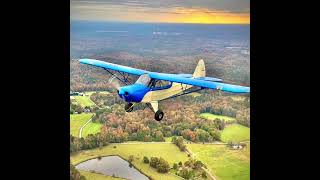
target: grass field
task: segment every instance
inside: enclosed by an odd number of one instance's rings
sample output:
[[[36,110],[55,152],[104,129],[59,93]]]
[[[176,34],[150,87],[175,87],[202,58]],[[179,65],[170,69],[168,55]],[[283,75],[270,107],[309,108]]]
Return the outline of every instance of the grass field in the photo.
[[[83,94],[90,96],[94,93],[98,92],[102,94],[109,94],[109,92],[107,91],[88,91]]]
[[[85,171],[79,170],[80,174],[84,176],[85,176],[86,180],[122,180],[122,178],[117,178],[110,176],[108,176],[96,173],[93,173]]]
[[[134,155],[134,159],[133,164],[136,168],[141,170],[145,174],[154,179],[169,180],[180,179],[174,175],[166,173],[167,174],[157,173],[156,169],[152,168],[147,164],[143,163],[143,157],[146,156],[150,159],[150,157],[161,157],[168,161],[172,168],[173,163],[177,163],[180,161],[185,162],[188,158],[186,153],[180,151],[176,145],[172,144],[152,144],[142,143],[140,144],[111,144],[107,146],[100,149],[99,148],[91,150],[79,152],[80,153],[71,154],[70,157],[71,163],[75,165],[79,163],[99,156],[115,155],[119,155],[127,161],[130,155]],[[116,146],[116,148],[113,147]]]
[[[239,142],[243,141],[250,140],[250,128],[237,124],[233,124],[226,126],[222,132],[221,133],[221,140],[224,142],[228,142],[230,141],[235,142]]]
[[[92,113],[88,113],[88,114],[83,113],[81,114],[71,114],[70,117],[70,134],[77,137],[79,136],[79,131],[82,126],[91,118],[93,114]]]
[[[224,145],[219,145],[191,144],[187,144],[187,148],[194,154],[194,157],[200,160],[205,163],[207,167],[215,177],[219,180],[235,180],[233,179],[242,180],[250,180],[250,143],[244,149],[240,150],[232,150]]]
[[[100,130],[102,126],[103,125],[99,123],[95,123],[91,122],[89,123],[83,128],[82,133],[82,137],[86,137],[89,134],[95,134],[99,132],[100,132]]]
[[[231,121],[235,121],[235,118],[221,115],[217,115],[209,113],[201,113],[200,116],[202,118],[210,120],[221,119],[222,121],[222,119],[226,121],[227,122]]]
[[[95,106],[94,102],[92,102],[89,96],[74,96],[74,97],[78,104],[82,106],[82,107],[91,106]]]

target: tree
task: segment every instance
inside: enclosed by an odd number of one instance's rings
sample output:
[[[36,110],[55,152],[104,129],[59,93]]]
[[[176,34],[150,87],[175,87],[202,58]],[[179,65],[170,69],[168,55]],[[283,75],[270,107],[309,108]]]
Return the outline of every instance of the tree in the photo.
[[[169,171],[170,167],[168,162],[162,158],[160,157],[157,167],[157,171],[161,173],[167,173]]]
[[[203,163],[201,161],[197,160],[194,164],[194,168],[197,169],[201,169],[199,168],[203,167]]]
[[[217,129],[222,130],[224,129],[225,125],[225,121],[224,120],[216,119],[215,118],[214,123]]]
[[[149,161],[148,157],[144,156],[143,161],[144,163],[148,164],[149,162]]]
[[[131,155],[129,157],[129,162],[132,163],[134,159],[134,157],[135,156]]]
[[[212,130],[211,132],[210,130],[210,134],[211,136],[213,141],[220,141],[221,139],[221,133],[217,130]]]
[[[208,142],[208,138],[210,137],[209,133],[201,129],[197,129],[196,132],[196,137],[197,141],[204,142]]]
[[[206,179],[207,177],[207,175],[205,171],[202,171],[201,176],[201,177]]]
[[[173,164],[173,169],[177,170],[178,168],[178,164],[176,163]]]
[[[80,173],[71,163],[70,166],[70,180],[85,180],[86,178],[80,174]]]
[[[150,160],[150,166],[154,168],[157,168],[158,162],[159,164],[159,158],[155,157],[151,157]]]
[[[185,179],[192,179],[190,178],[194,177],[195,174],[193,170],[189,170],[189,169],[185,167],[184,166],[180,172],[179,171],[179,176],[183,177]]]
[[[162,132],[158,130],[159,131],[156,131],[155,135],[155,139],[153,140],[160,142],[166,141],[165,140],[163,136],[163,133]]]

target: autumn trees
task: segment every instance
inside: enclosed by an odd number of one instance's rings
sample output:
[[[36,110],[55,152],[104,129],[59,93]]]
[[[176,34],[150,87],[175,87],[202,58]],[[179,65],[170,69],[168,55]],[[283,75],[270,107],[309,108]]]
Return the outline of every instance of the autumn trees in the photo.
[[[168,162],[162,158],[160,157],[161,158],[156,157],[152,157],[151,156],[149,165],[154,168],[156,168],[158,172],[163,173],[167,173],[169,171],[170,167]]]

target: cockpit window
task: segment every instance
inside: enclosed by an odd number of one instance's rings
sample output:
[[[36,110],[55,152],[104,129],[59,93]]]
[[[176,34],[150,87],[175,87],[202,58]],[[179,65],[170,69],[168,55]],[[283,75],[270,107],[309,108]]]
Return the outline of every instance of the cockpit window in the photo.
[[[137,84],[141,84],[147,86],[148,86],[151,80],[150,76],[148,74],[144,74],[140,76],[136,82]]]

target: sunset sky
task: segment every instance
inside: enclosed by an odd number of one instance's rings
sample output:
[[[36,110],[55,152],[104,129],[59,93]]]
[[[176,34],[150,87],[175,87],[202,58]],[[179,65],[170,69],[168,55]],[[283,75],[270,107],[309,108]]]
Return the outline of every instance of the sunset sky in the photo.
[[[70,0],[71,14],[71,20],[107,21],[134,22],[154,22],[177,23],[196,23],[219,24],[250,24],[250,0],[162,0],[160,1],[152,0],[87,0]]]

